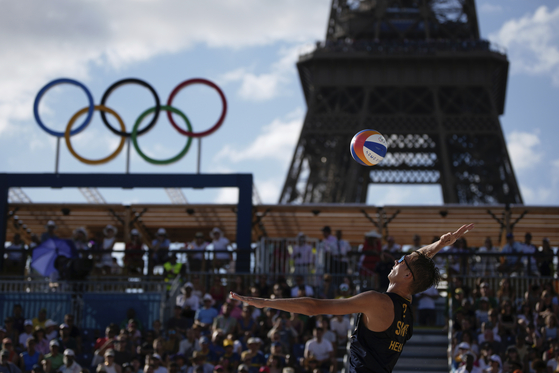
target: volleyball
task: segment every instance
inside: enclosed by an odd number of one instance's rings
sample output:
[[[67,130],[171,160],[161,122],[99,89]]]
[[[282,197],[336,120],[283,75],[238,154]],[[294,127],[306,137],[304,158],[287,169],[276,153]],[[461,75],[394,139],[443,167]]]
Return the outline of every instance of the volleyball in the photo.
[[[362,165],[369,166],[374,166],[383,160],[387,152],[387,143],[383,136],[376,130],[367,129],[359,132],[354,136],[350,144],[350,152],[355,161],[356,161]]]

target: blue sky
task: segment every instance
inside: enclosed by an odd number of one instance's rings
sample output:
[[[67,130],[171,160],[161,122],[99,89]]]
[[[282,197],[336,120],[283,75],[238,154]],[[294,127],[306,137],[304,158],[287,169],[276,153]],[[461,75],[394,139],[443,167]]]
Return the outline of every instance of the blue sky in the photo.
[[[0,172],[54,172],[56,139],[37,127],[32,114],[33,99],[40,88],[53,79],[67,77],[82,81],[89,89],[98,105],[106,88],[119,79],[134,77],[147,81],[155,88],[163,103],[177,83],[196,77],[209,79],[220,85],[228,99],[229,110],[224,124],[218,131],[202,140],[202,172],[249,172],[254,174],[256,187],[264,203],[277,203],[306,109],[295,67],[297,55],[312,48],[315,41],[324,39],[330,0],[279,0],[274,2],[251,0],[206,0],[202,2],[142,0],[134,1],[79,1],[65,0],[46,3],[39,0],[23,2],[0,0],[4,11],[0,15],[0,59]],[[559,4],[555,1],[513,0],[476,1],[482,36],[506,48],[511,63],[505,112],[501,122],[525,203],[532,205],[559,205],[559,156],[556,152],[559,111]],[[63,132],[70,117],[87,104],[85,95],[73,86],[64,85],[49,91],[41,102],[40,113],[45,123],[52,129]],[[197,132],[209,128],[218,118],[221,107],[217,94],[207,87],[194,86],[181,91],[173,105],[186,113]],[[368,203],[378,205],[401,204],[441,204],[442,199],[439,186],[371,186]],[[91,158],[105,157],[115,149],[120,139],[106,129],[97,115],[84,132],[71,138],[78,154]],[[153,158],[170,158],[181,150],[187,140],[176,132],[162,115],[157,125],[139,140],[141,148]],[[130,85],[115,90],[107,103],[123,117],[129,131],[140,113],[154,104],[147,89]],[[169,166],[154,166],[145,162],[131,149],[131,172],[195,173],[198,141],[193,141],[190,151],[181,161]],[[59,172],[125,172],[125,150],[112,162],[99,166],[84,165],[73,158],[62,139]],[[135,190],[101,189],[101,193],[109,203],[168,203],[169,199],[163,190]],[[75,189],[54,190],[25,188],[25,193],[35,202],[85,202],[84,197]],[[236,202],[236,191],[232,189],[210,190],[185,190],[189,202]]]

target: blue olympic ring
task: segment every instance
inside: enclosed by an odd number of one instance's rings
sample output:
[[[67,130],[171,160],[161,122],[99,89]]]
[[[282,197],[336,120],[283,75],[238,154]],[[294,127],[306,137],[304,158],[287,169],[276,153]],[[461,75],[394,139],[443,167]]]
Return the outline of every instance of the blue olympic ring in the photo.
[[[66,78],[62,78],[54,80],[43,87],[38,93],[35,99],[34,104],[34,116],[36,121],[41,128],[48,133],[52,135],[60,138],[65,136],[65,132],[60,132],[54,131],[46,127],[44,123],[41,121],[38,110],[40,101],[43,95],[51,88],[56,85],[65,83],[70,84],[76,85],[84,90],[87,96],[89,103],[87,114],[82,124],[75,129],[70,132],[70,135],[74,135],[84,130],[91,120],[93,116],[94,110],[94,102],[93,97],[87,87],[81,83],[75,80]]]

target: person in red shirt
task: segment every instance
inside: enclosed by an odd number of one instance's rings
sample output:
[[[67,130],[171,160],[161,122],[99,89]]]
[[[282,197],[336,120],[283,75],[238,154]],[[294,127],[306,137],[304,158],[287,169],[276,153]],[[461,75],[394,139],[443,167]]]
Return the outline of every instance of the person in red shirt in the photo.
[[[115,330],[109,326],[106,329],[105,333],[105,337],[101,337],[97,339],[94,345],[94,350],[96,355],[103,357],[106,350],[110,349],[114,349]]]
[[[371,275],[374,273],[376,265],[380,261],[381,247],[381,241],[380,243],[381,236],[375,229],[365,233],[365,240],[363,244],[359,246],[359,251],[364,253],[361,257],[359,263],[360,274],[365,276],[367,275]]]

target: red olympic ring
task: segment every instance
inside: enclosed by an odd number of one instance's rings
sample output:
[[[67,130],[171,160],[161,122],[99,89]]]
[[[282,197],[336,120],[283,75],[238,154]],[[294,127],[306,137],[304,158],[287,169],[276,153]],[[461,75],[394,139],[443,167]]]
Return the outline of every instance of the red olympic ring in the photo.
[[[182,134],[191,137],[196,137],[194,138],[204,137],[212,133],[218,129],[222,124],[225,118],[227,110],[227,102],[225,96],[222,91],[217,85],[210,81],[205,79],[199,78],[193,78],[185,81],[179,84],[171,93],[169,97],[167,102],[167,106],[172,106],[172,102],[175,96],[178,92],[184,88],[189,85],[196,84],[201,84],[206,85],[216,90],[220,96],[222,103],[222,111],[221,115],[216,123],[209,129],[203,132],[195,132],[187,131],[178,126],[175,122],[170,111],[167,112],[168,119],[175,129]]]

